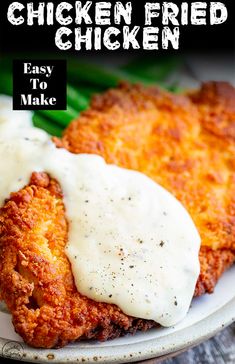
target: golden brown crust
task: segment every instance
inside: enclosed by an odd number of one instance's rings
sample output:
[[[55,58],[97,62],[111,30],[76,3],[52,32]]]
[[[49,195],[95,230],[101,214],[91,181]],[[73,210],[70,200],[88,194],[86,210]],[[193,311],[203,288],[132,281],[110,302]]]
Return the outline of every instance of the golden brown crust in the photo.
[[[104,156],[107,162],[138,170],[145,173],[169,190],[183,203],[190,213],[202,237],[202,245],[199,257],[201,270],[195,291],[195,295],[212,292],[219,277],[234,261],[235,257],[235,116],[235,89],[225,83],[206,83],[199,91],[184,95],[174,95],[155,88],[146,88],[139,86],[122,85],[117,89],[109,91],[93,100],[91,108],[69,126],[62,140],[56,141],[59,146],[64,146],[74,153],[94,153]],[[67,226],[60,187],[45,174],[33,173],[29,186],[14,194],[1,210],[0,219],[0,292],[13,315],[13,322],[18,333],[32,346],[45,347],[63,346],[68,342],[85,338],[95,338],[102,340],[113,338],[138,329],[145,330],[155,325],[153,322],[132,318],[122,313],[116,306],[95,302],[81,296],[75,288],[69,262],[63,252],[67,237]]]
[[[184,205],[190,213],[200,233],[202,240],[202,245],[209,248],[202,248],[200,254],[201,272],[195,293],[197,295],[207,292],[212,292],[217,280],[224,270],[234,262],[235,239],[235,89],[227,83],[219,82],[209,82],[202,85],[201,89],[184,95],[174,95],[155,88],[148,88],[123,84],[117,89],[108,91],[105,95],[99,95],[94,98],[90,109],[68,127],[61,143],[73,153],[96,153],[104,156],[107,162],[138,170],[146,174],[172,192]]]
[[[67,239],[67,226],[64,207],[60,189],[57,183],[49,178],[46,174],[34,173],[31,179],[30,185],[18,192],[12,194],[10,199],[1,210],[0,223],[0,249],[1,253],[0,268],[0,284],[2,296],[13,316],[13,323],[16,330],[29,345],[46,348],[62,346],[77,339],[92,338],[104,340],[140,330],[145,330],[156,325],[155,323],[129,317],[123,314],[120,309],[113,305],[98,303],[81,296],[75,287],[70,264],[65,254],[64,249]]]
[[[196,286],[194,295],[199,296],[206,293],[213,293],[216,284],[218,280],[224,271],[230,267],[234,263],[235,257],[235,252],[229,249],[218,249],[214,250],[206,246],[202,246],[200,250],[199,256],[200,264],[200,274]]]

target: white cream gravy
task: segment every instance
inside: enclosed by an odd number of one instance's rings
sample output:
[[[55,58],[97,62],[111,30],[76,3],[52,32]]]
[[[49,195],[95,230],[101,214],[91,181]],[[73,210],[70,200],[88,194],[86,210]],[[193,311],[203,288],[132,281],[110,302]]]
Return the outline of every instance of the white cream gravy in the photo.
[[[73,274],[78,291],[93,300],[116,304],[125,313],[135,317],[154,320],[164,326],[174,325],[184,317],[189,309],[199,272],[198,252],[200,245],[200,238],[194,223],[186,210],[174,196],[142,173],[107,164],[100,156],[88,154],[73,154],[64,149],[57,149],[50,139],[48,134],[32,125],[32,116],[30,112],[11,111],[12,105],[11,98],[0,96],[0,203],[2,204],[12,191],[16,191],[28,184],[32,171],[44,171],[59,181],[63,191],[67,219],[69,223],[69,237],[66,249],[67,256],[71,263]]]

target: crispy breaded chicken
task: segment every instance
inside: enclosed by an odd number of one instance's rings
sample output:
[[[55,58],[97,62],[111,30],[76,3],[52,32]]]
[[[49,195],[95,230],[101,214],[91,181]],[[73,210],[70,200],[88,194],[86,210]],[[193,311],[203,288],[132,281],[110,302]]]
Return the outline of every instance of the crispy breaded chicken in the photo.
[[[123,314],[120,309],[113,305],[98,303],[80,295],[75,286],[70,264],[64,252],[68,230],[62,198],[62,192],[57,182],[51,180],[46,173],[33,173],[29,186],[16,193],[12,194],[10,199],[2,209],[0,220],[1,228],[0,249],[1,253],[0,266],[0,284],[2,296],[13,316],[13,323],[16,330],[29,345],[42,348],[60,347],[76,339],[95,338],[102,340],[109,338],[114,338],[129,332],[133,333],[137,330],[146,330],[156,324],[151,321],[147,322],[143,320],[130,317]]]
[[[62,142],[67,149],[74,153],[95,153],[103,156],[107,162],[143,172],[168,190],[179,199],[189,212],[199,231],[202,241],[200,254],[201,272],[194,295],[200,295],[207,292],[211,293],[218,279],[225,269],[233,263],[235,258],[235,89],[227,83],[219,82],[207,82],[199,90],[185,95],[178,95],[162,91],[154,87],[148,88],[123,84],[117,89],[111,90],[94,98],[90,109],[84,113],[79,119],[72,122],[65,132]]]
[[[68,127],[62,140],[55,140],[58,146],[65,147],[74,153],[95,153],[103,156],[107,162],[143,172],[170,191],[180,200],[190,213],[198,229],[202,239],[200,254],[201,271],[195,290],[195,295],[212,292],[219,277],[234,261],[235,255],[235,90],[232,86],[222,83],[207,83],[200,90],[187,95],[174,95],[155,88],[123,85],[94,98],[90,109],[84,113]],[[117,306],[93,301],[79,294],[75,286],[70,265],[64,250],[67,239],[68,228],[62,194],[60,186],[45,173],[33,173],[29,186],[12,195],[1,210],[0,221],[0,294],[6,303],[13,316],[13,322],[16,330],[29,345],[46,348],[62,346],[69,342],[87,338],[104,340],[140,330],[146,330],[157,325],[152,321],[143,320],[125,315]]]

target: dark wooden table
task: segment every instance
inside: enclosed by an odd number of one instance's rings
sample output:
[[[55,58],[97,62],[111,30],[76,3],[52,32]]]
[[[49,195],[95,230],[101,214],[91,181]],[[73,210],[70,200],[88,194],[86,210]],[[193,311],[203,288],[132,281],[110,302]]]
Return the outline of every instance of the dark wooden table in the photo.
[[[154,359],[140,362],[143,364],[235,364],[235,323],[230,326],[219,333],[216,336],[194,348],[189,350],[182,354],[173,358],[162,361],[158,359]]]
[[[230,326],[219,333],[213,338],[186,352],[180,355],[173,358],[169,359],[163,361],[158,359],[153,359],[145,361],[139,362],[139,364],[235,364],[235,323]],[[0,364],[19,364],[25,363],[22,361],[12,361],[14,360],[0,358]]]

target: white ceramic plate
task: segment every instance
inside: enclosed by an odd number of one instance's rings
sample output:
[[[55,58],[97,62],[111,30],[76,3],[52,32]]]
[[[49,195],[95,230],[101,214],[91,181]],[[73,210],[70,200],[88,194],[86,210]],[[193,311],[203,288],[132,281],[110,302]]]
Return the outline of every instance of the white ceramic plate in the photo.
[[[168,354],[182,351],[199,343],[212,336],[224,327],[235,321],[235,266],[224,274],[217,286],[213,295],[207,295],[194,299],[188,315],[181,323],[174,327],[153,329],[145,333],[139,333],[134,336],[128,336],[104,343],[90,342],[85,342],[69,345],[63,349],[51,350],[40,350],[31,348],[24,344],[21,339],[14,331],[11,321],[11,316],[2,309],[0,313],[0,355],[9,358],[22,359],[26,361],[40,363],[50,362],[57,363],[118,363],[133,362],[156,357],[163,357]]]

